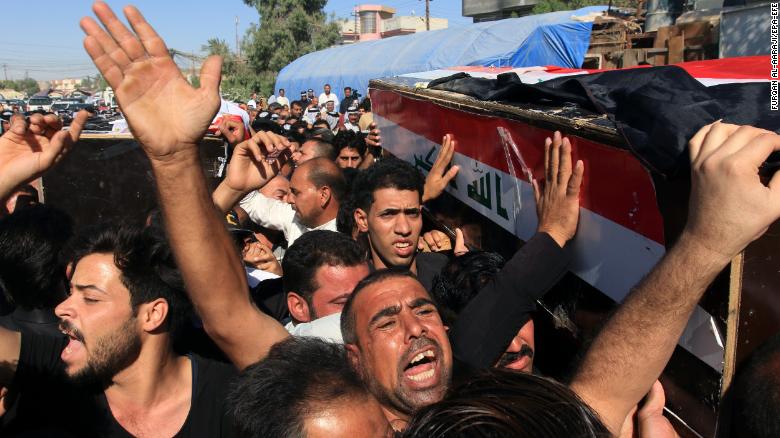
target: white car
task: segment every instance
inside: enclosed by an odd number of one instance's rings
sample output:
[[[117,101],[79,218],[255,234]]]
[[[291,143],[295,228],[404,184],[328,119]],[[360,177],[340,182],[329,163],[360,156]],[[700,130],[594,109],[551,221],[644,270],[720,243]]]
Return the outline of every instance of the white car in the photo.
[[[27,111],[31,111],[42,110],[48,112],[50,111],[53,102],[51,98],[47,97],[43,97],[37,96],[39,97],[32,97],[28,100],[27,105]]]

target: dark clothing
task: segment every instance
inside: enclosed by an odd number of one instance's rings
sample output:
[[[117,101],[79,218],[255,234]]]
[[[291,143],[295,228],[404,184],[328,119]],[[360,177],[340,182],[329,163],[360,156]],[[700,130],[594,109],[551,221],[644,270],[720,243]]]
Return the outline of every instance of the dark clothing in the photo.
[[[707,87],[678,66],[661,66],[648,68],[607,71],[595,74],[568,76],[550,80],[537,84],[524,84],[515,73],[499,74],[496,79],[475,78],[463,73],[431,81],[428,88],[465,94],[481,100],[500,101],[511,103],[542,103],[560,105],[572,102],[584,109],[608,116],[615,124],[618,131],[625,139],[627,148],[649,169],[664,176],[686,175],[688,165],[687,142],[701,127],[720,119],[727,123],[751,125],[776,132],[780,131],[780,112],[767,110],[770,106],[770,84],[766,82],[724,84]],[[774,154],[769,161],[779,159]]]
[[[15,415],[11,418],[2,418],[3,423],[2,436],[30,436],[127,437],[131,436],[113,417],[103,391],[74,386],[66,378],[60,355],[69,340],[65,337],[54,338],[23,330],[19,363],[11,388],[23,395],[18,406],[14,405]],[[192,397],[191,406],[186,420],[176,437],[211,437],[232,436],[225,412],[225,400],[230,382],[237,373],[232,366],[189,355],[192,368]]]
[[[431,292],[433,285],[434,278],[440,273],[449,260],[449,258],[444,254],[432,252],[422,252],[417,255],[415,260],[417,271],[416,276],[420,282],[429,293]]]
[[[20,308],[16,308],[12,313],[0,317],[0,326],[8,329],[14,331],[28,330],[40,334],[45,334],[56,337],[61,337],[62,335],[58,328],[59,324],[59,320],[54,313],[53,309],[32,309],[28,310]]]
[[[535,311],[535,303],[566,273],[572,252],[562,248],[546,233],[536,233],[505,265],[502,269],[466,306],[459,314],[449,333],[456,368],[455,373],[460,373],[457,367],[479,369],[493,366],[522,326],[529,320],[531,312]]]
[[[354,95],[350,95],[352,96],[346,97],[340,102],[339,113],[343,114],[346,113],[350,106],[354,106],[357,107],[357,100]]]

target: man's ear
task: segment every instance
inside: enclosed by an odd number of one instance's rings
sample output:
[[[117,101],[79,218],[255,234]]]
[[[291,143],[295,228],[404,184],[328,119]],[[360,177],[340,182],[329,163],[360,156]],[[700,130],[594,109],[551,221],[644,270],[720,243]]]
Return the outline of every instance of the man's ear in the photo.
[[[140,321],[142,329],[147,332],[153,332],[163,327],[168,316],[169,310],[168,302],[161,297],[150,302],[141,304],[138,308],[137,315],[137,319]]]
[[[354,219],[360,232],[368,232],[367,213],[363,209],[357,208],[354,212]]]
[[[363,371],[361,366],[360,353],[358,347],[354,344],[344,344],[345,347],[348,361],[353,370],[359,374],[362,379],[363,377]]]
[[[294,292],[288,292],[287,299],[288,309],[293,320],[300,322],[311,322],[311,313],[307,302],[303,297]]]
[[[324,186],[319,189],[320,207],[323,208],[327,207],[332,198],[332,192],[331,188],[327,186]]]

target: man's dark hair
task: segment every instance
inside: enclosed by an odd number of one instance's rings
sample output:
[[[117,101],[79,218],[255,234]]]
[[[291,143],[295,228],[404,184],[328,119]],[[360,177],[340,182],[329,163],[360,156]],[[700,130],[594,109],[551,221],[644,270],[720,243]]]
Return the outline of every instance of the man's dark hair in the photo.
[[[167,300],[169,310],[165,328],[175,336],[190,316],[191,304],[186,296],[184,283],[164,234],[156,227],[143,227],[121,223],[120,225],[99,225],[86,229],[70,245],[70,261],[75,267],[81,259],[91,254],[113,254],[114,264],[121,272],[121,281],[129,292],[132,309],[135,313],[140,305],[161,298]]]
[[[344,89],[345,93],[346,91],[350,91],[351,93],[352,89],[352,88],[348,86],[344,87]]]
[[[360,108],[364,109],[365,112],[371,112],[371,100],[369,97],[365,97],[360,103],[358,107],[360,110]]]
[[[291,108],[297,105],[298,106],[302,108],[303,108],[303,103],[299,100],[295,100],[290,103],[290,108]]]
[[[435,300],[440,307],[442,318],[447,325],[452,324],[460,312],[503,267],[505,263],[504,257],[496,253],[480,251],[471,251],[461,256],[455,257],[447,263],[440,273],[435,276],[431,292]]]
[[[284,273],[283,282],[285,292],[294,292],[303,297],[310,306],[314,291],[320,288],[315,279],[316,271],[324,265],[353,267],[367,262],[366,253],[347,235],[333,231],[321,230],[313,230],[302,235],[288,248],[282,262],[282,269]]]
[[[763,438],[780,437],[780,332],[758,347],[739,368],[721,404],[718,422],[718,437],[728,437]]]
[[[340,131],[334,136],[333,144],[337,152],[337,158],[342,149],[346,147],[357,151],[361,157],[364,155],[367,147],[364,136],[351,130],[346,130]]]
[[[326,86],[330,87],[332,86],[328,83],[324,84],[324,86]]]
[[[265,359],[246,368],[239,376],[227,398],[228,411],[242,437],[305,437],[305,418],[340,401],[349,400],[362,401],[371,396],[347,361],[345,347],[315,338],[291,337],[272,346]]]
[[[16,211],[12,214],[0,220],[0,289],[5,299],[9,304],[29,310],[35,308],[53,308],[66,297],[68,280],[65,275],[65,264],[61,257],[62,250],[74,232],[71,218],[63,211],[44,204],[37,204]]]
[[[416,413],[401,436],[406,437],[446,438],[473,437],[518,437],[551,438],[567,437],[594,438],[607,438],[612,436],[597,414],[569,388],[551,379],[526,373],[520,373],[498,369],[484,369],[460,386],[456,387],[448,397],[441,401],[423,408]]]
[[[356,185],[360,183],[362,176],[366,172],[352,168],[342,169],[347,188],[347,194],[344,200],[340,202],[336,220],[336,226],[338,231],[351,237],[355,225],[354,214],[355,209],[354,192]]]
[[[365,179],[361,185],[356,187],[355,198],[356,206],[368,212],[374,201],[374,192],[381,189],[388,188],[400,190],[405,190],[416,191],[420,202],[422,202],[422,198],[424,187],[424,180],[420,172],[413,166],[407,162],[396,158],[390,158],[381,161],[367,169]]]
[[[359,293],[367,287],[379,282],[392,278],[411,278],[418,282],[416,275],[404,267],[392,267],[392,268],[376,270],[370,274],[358,283],[352,293],[348,298],[342,310],[340,322],[342,337],[345,344],[357,344],[356,323],[356,318],[353,307],[355,299]]]
[[[313,142],[315,145],[315,153],[316,157],[324,157],[332,161],[335,161],[338,152],[331,143],[315,137],[311,137],[306,140],[306,142]]]

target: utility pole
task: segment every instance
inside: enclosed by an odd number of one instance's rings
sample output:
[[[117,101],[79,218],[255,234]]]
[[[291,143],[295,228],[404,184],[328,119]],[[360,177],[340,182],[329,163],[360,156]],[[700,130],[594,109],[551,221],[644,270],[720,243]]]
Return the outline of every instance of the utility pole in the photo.
[[[241,58],[241,49],[239,39],[239,35],[238,31],[239,25],[239,17],[235,15],[235,27],[236,47],[236,51],[239,62]]]
[[[425,0],[425,15],[426,31],[430,31],[430,1],[432,0]]]
[[[359,35],[360,33],[358,27],[358,6],[356,3],[352,14],[354,17],[354,32],[353,41],[355,42],[359,41]]]
[[[7,64],[3,64],[4,76],[6,81],[8,80],[7,69]]]

